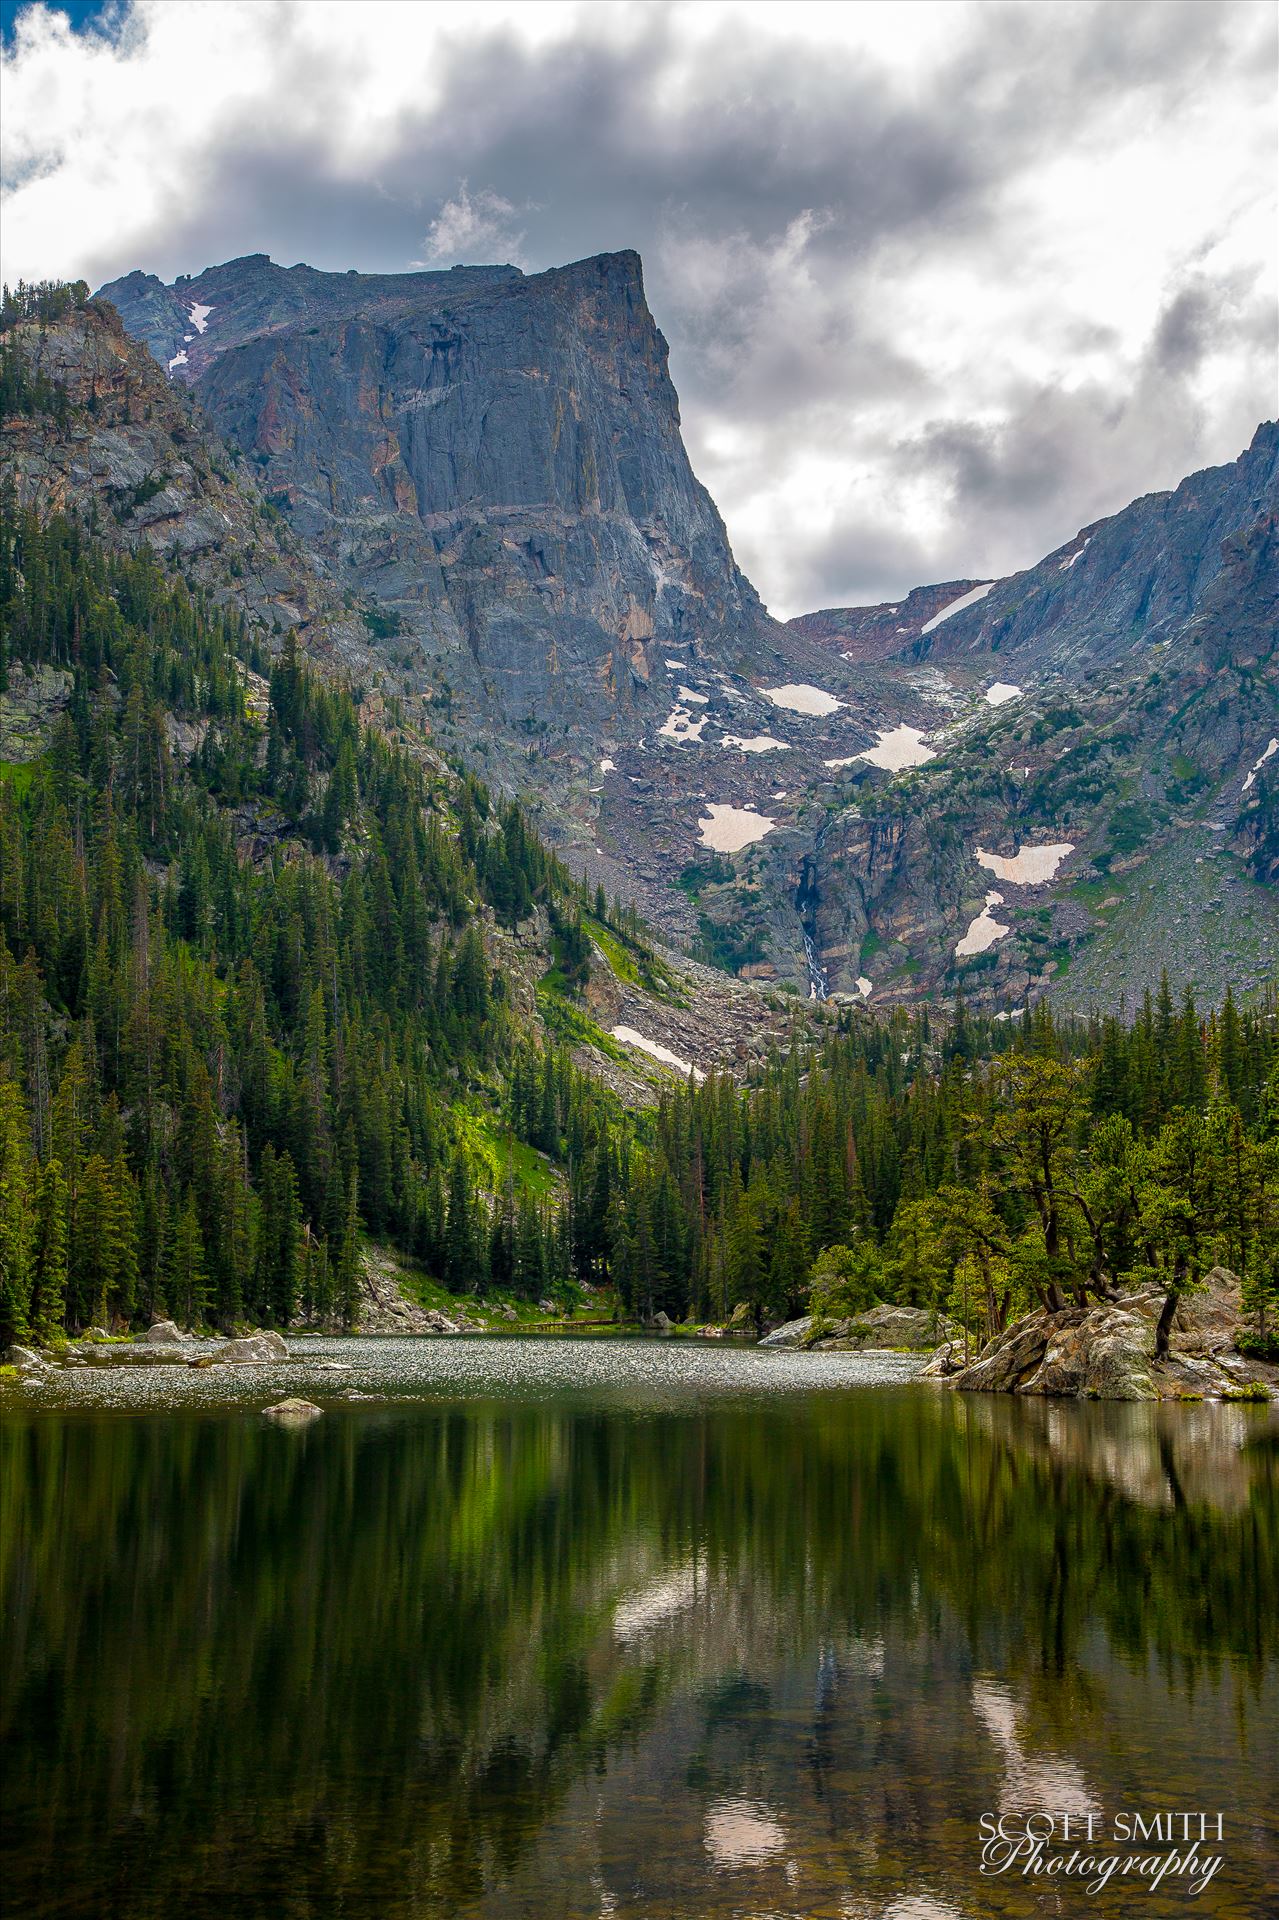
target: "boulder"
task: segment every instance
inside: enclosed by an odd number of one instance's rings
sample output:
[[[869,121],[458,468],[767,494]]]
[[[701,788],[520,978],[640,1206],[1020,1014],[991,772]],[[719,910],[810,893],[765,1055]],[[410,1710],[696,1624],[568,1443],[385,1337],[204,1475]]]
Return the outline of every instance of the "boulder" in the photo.
[[[813,1325],[812,1316],[805,1316],[776,1327],[762,1338],[758,1344],[762,1347],[776,1347],[783,1348],[802,1347],[808,1344]]]
[[[279,1333],[272,1330],[255,1332],[251,1335],[228,1340],[213,1356],[216,1363],[234,1365],[265,1364],[287,1358],[289,1349]]]
[[[1170,1343],[1180,1353],[1203,1356],[1218,1356],[1233,1350],[1244,1323],[1241,1282],[1233,1272],[1222,1266],[1214,1266],[1204,1278],[1201,1287],[1178,1302]]]
[[[92,1326],[85,1330],[81,1337],[83,1342],[102,1343],[110,1341],[111,1336],[106,1329],[96,1326]]]
[[[930,1351],[936,1347],[939,1333],[948,1332],[947,1325],[928,1310],[877,1302],[872,1308],[852,1318],[828,1324],[822,1336],[815,1343],[819,1348],[839,1350],[887,1350]]]
[[[451,1319],[438,1309],[425,1309],[425,1332],[449,1335],[458,1333],[461,1329],[459,1323]]]
[[[756,1328],[755,1314],[752,1308],[745,1302],[740,1302],[734,1307],[727,1323],[727,1330],[731,1333],[753,1333]]]
[[[651,1329],[662,1334],[671,1333],[674,1324],[663,1310],[659,1310],[647,1324]]]
[[[1150,1370],[1154,1358],[1155,1328],[1147,1316],[1104,1304],[1089,1311],[1074,1324],[1050,1326],[1041,1366],[1024,1391],[1059,1397],[1080,1397],[1127,1401],[1157,1399],[1158,1395]]]
[[[1133,1290],[1118,1299],[1050,1314],[1041,1309],[1025,1316],[988,1343],[974,1362],[951,1376],[945,1366],[925,1369],[930,1377],[946,1377],[959,1390],[1132,1401],[1232,1393],[1254,1382],[1268,1383],[1273,1370],[1244,1360],[1232,1344],[1239,1324],[1237,1282],[1224,1270],[1215,1270],[1202,1291],[1180,1302],[1171,1328],[1169,1351],[1161,1360],[1155,1357],[1156,1328],[1166,1295],[1155,1285]]]
[[[1069,1309],[1064,1314],[1050,1317],[1044,1310],[1038,1309],[1012,1324],[988,1343],[976,1360],[954,1377],[954,1386],[964,1391],[1009,1392],[1029,1391],[1029,1383],[1037,1373],[1043,1361],[1051,1331],[1050,1320],[1079,1322],[1084,1316],[1080,1310]]]
[[[149,1345],[180,1344],[187,1338],[172,1320],[160,1320],[151,1325],[143,1337]]]
[[[50,1371],[50,1363],[40,1353],[21,1345],[16,1344],[9,1347],[5,1356],[6,1364],[13,1366],[21,1373],[41,1374]]]
[[[313,1403],[297,1398],[289,1397],[264,1409],[264,1417],[285,1424],[304,1424],[321,1415],[322,1409]]]

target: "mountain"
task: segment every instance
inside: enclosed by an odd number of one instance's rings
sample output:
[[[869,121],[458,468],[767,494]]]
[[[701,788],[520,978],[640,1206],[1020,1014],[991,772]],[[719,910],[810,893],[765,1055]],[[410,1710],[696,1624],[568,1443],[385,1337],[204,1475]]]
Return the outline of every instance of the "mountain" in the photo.
[[[986,584],[975,580],[956,580],[912,589],[899,603],[830,608],[795,617],[787,623],[787,632],[827,646],[842,659],[866,663],[878,662],[900,654],[931,620]]]
[[[720,516],[688,465],[664,340],[647,308],[638,256],[619,252],[528,277],[509,266],[402,275],[327,274],[249,256],[171,285],[134,273],[102,292],[250,470],[330,599],[330,617],[428,721],[436,740],[523,802],[573,869],[634,903],[671,940],[747,976],[889,1004],[957,995],[1004,1012],[1044,993],[1073,1006],[1155,985],[1164,962],[1210,998],[1271,975],[1279,955],[1272,764],[1253,769],[1278,731],[1275,649],[1276,428],[1264,426],[1241,460],[1134,503],[1006,581],[964,579],[917,588],[897,603],[772,621],[734,560]]]
[[[1086,1010],[1117,990],[1138,997],[1165,966],[1211,998],[1273,976],[1279,961],[1275,784],[1266,750],[1279,732],[1279,551],[1279,427],[1268,423],[1234,464],[1193,475],[1173,492],[1148,496],[1090,527],[1023,574],[966,590],[939,613],[920,595],[903,604],[890,648],[878,651],[879,668],[908,687],[929,671],[940,718],[926,731],[933,760],[880,792],[860,791],[832,814],[814,883],[822,948],[838,957],[853,952],[882,993],[909,999],[920,977],[1009,1009],[1051,989],[1057,1002]],[[883,617],[866,626],[848,610],[812,617],[835,635],[883,633]]]
[[[278,268],[261,255],[229,263],[169,289],[136,274],[101,291],[176,378],[193,386],[220,432],[260,465],[270,494],[335,580],[356,584],[393,612],[402,636],[427,646],[454,681],[521,724],[530,707],[600,715],[648,687],[655,652],[699,641],[720,651],[753,650],[770,625],[756,594],[734,564],[721,517],[693,474],[683,446],[665,342],[646,306],[639,257],[620,252],[527,278],[511,267],[378,277]]]

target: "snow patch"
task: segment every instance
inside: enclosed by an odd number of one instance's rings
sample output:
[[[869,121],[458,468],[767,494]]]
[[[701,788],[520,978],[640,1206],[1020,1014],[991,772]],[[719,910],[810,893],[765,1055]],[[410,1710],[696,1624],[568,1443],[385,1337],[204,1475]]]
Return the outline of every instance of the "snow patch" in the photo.
[[[615,770],[616,764],[612,758],[606,757],[599,761],[599,770],[603,775]]]
[[[775,819],[759,814],[754,808],[737,808],[730,805],[708,803],[708,817],[699,819],[700,844],[719,852],[736,852],[763,839],[776,825]]]
[[[872,983],[870,979],[864,976],[858,976],[855,983],[859,993],[863,999],[869,999],[872,992]]]
[[[789,743],[769,735],[747,737],[725,734],[719,744],[724,748],[735,748],[744,753],[756,754],[776,750],[789,750]]]
[[[993,890],[985,895],[986,904],[982,912],[971,921],[967,930],[954,949],[956,957],[968,957],[982,953],[1011,931],[1010,927],[996,921],[990,909],[1003,904],[1003,895]]]
[[[1247,792],[1252,787],[1257,773],[1268,760],[1279,751],[1279,738],[1272,737],[1267,746],[1254,764],[1244,781],[1242,791]]]
[[[998,582],[990,581],[975,588],[942,607],[920,630],[922,638],[954,615],[985,598]]]
[[[179,366],[183,366],[187,364],[188,357],[185,349],[180,349],[178,353],[168,362],[168,370],[171,372]]]
[[[984,697],[987,703],[994,708],[1021,697],[1021,687],[1012,684],[997,681],[987,688]]]
[[[688,663],[684,660],[667,658],[664,663],[667,669],[674,671],[682,671]]]
[[[704,705],[709,704],[709,696],[691,689],[681,684],[677,689],[678,697],[681,701]]]
[[[205,305],[198,302],[193,302],[189,310],[190,321],[196,333],[201,335],[207,330],[208,318],[214,308],[210,305]]]
[[[1026,1011],[1025,1006],[997,1012],[994,1017],[997,1022],[1006,1022],[1023,1016]]]
[[[838,770],[844,769],[855,764],[863,756],[859,754],[842,758],[826,759],[823,764],[827,769]]]
[[[665,722],[658,730],[660,736],[680,742],[701,743],[701,735],[710,715],[704,714],[695,721],[688,707],[676,705]]]
[[[814,717],[827,716],[842,708],[845,704],[829,693],[808,683],[789,683],[778,687],[761,689],[763,696],[779,708]]]
[[[693,1065],[659,1043],[652,1041],[634,1029],[624,1025],[619,1025],[611,1028],[611,1037],[627,1045],[643,1051],[657,1061],[675,1069],[686,1078],[691,1074],[695,1081],[701,1082],[706,1076]]]
[[[1014,856],[1005,857],[985,852],[980,846],[975,849],[975,857],[978,863],[1000,878],[1020,885],[1037,886],[1052,880],[1061,864],[1074,850],[1074,843],[1058,843],[1049,845],[1023,846]]]
[[[1071,569],[1090,544],[1092,536],[1090,534],[1076,551],[1059,564],[1059,572]]]
[[[892,730],[878,729],[878,744],[855,757],[886,770],[895,772],[924,764],[937,756],[934,750],[925,744],[925,736],[922,730],[903,724]]]

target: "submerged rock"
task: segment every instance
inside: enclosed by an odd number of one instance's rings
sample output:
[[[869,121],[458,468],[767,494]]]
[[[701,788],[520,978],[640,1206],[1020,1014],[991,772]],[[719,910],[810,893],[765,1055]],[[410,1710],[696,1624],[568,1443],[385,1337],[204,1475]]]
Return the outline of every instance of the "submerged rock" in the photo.
[[[297,1398],[289,1397],[264,1409],[264,1417],[286,1424],[304,1424],[321,1415],[322,1409],[313,1403]]]

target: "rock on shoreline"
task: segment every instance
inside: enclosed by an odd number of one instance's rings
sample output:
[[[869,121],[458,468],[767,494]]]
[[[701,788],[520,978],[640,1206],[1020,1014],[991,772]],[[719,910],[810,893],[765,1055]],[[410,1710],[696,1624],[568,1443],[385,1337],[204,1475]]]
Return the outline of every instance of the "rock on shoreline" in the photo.
[[[1216,1267],[1206,1277],[1202,1290],[1180,1298],[1172,1321],[1167,1352],[1156,1358],[1156,1328],[1167,1296],[1162,1288],[1150,1285],[1121,1294],[1116,1300],[1049,1313],[1037,1308],[993,1338],[967,1366],[959,1342],[940,1351],[926,1373],[961,1391],[1003,1393],[1126,1401],[1231,1396],[1259,1386],[1272,1391],[1279,1383],[1279,1369],[1240,1353],[1235,1341],[1245,1326],[1238,1278],[1226,1268]]]

